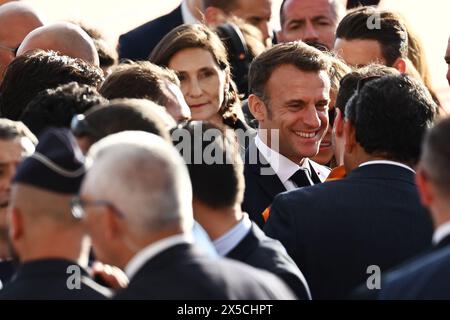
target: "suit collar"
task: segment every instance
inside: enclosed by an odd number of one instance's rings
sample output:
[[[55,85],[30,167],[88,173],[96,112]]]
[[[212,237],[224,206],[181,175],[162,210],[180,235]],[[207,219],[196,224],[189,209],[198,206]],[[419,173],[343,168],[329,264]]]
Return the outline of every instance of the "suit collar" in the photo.
[[[184,234],[178,234],[160,240],[151,244],[144,248],[140,251],[130,260],[125,268],[125,272],[130,280],[139,271],[146,262],[152,259],[160,253],[163,252],[169,248],[179,244],[189,243],[192,242],[192,238]]]
[[[82,274],[82,275],[86,276],[87,274],[86,270],[80,266],[77,262],[64,259],[56,258],[50,258],[48,259],[42,259],[26,262],[20,265],[17,271],[17,277],[28,276],[40,276],[44,274],[59,274],[66,275],[68,268],[73,266],[78,267]]]
[[[221,256],[225,256],[243,240],[251,229],[252,223],[246,212],[243,217],[235,226],[234,226],[219,238],[213,241],[214,246],[217,252]]]
[[[200,23],[195,17],[189,9],[188,5],[186,0],[183,0],[181,4],[181,13],[183,21],[183,24],[195,24]]]
[[[198,250],[193,244],[184,242],[177,244],[157,254],[151,259],[146,261],[144,265],[142,266],[130,280],[130,284],[133,283],[138,283],[142,281],[142,278],[152,275],[157,274],[158,271],[166,269],[169,266],[175,264],[186,263],[196,257],[204,257],[205,255]]]
[[[245,164],[248,169],[254,176],[254,178],[265,192],[272,198],[281,193],[287,190],[279,178],[270,165],[257,148],[253,138],[250,140],[249,146],[246,152],[245,159]]]
[[[441,244],[446,244],[450,243],[450,221],[449,221],[442,224],[434,231],[433,238],[433,245],[437,246],[441,246]]]
[[[247,256],[252,253],[262,240],[264,239],[265,235],[259,227],[253,222],[251,228],[248,233],[237,246],[226,255],[228,257],[237,260],[242,261],[246,260]]]
[[[361,179],[359,178],[368,179],[373,179],[396,180],[400,180],[415,185],[415,175],[412,171],[402,167],[388,164],[383,164],[373,164],[360,167],[357,168],[348,173],[346,179]]]

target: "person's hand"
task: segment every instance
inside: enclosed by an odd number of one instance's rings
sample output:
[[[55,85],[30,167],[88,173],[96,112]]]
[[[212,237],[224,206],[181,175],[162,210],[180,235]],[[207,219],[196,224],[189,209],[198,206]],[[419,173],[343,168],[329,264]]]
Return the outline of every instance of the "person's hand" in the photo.
[[[107,287],[115,290],[122,289],[128,286],[129,280],[125,273],[120,269],[114,266],[107,265],[100,262],[95,262],[92,267],[92,276],[96,282]]]

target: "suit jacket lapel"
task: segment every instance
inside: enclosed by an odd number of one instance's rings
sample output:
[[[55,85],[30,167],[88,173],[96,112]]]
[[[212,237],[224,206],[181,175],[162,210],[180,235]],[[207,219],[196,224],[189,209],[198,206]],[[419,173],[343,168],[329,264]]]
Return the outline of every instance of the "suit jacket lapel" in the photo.
[[[232,259],[241,261],[245,261],[252,251],[253,252],[258,245],[259,236],[256,232],[256,228],[258,228],[254,222],[252,222],[252,226],[249,232],[233,250],[229,252],[226,256]]]
[[[251,139],[249,146],[246,153],[246,162],[249,167],[251,171],[255,176],[255,179],[264,191],[273,199],[277,194],[287,191],[285,187],[266,159],[264,157],[259,151],[256,146],[254,139]]]

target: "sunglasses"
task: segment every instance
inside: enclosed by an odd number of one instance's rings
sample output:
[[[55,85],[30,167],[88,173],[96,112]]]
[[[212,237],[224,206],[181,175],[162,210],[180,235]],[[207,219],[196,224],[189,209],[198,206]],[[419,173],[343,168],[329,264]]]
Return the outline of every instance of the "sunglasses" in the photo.
[[[123,218],[126,216],[110,202],[105,200],[98,200],[90,201],[82,200],[79,196],[75,196],[71,201],[71,212],[73,217],[78,220],[84,219],[86,215],[86,207],[91,206],[102,206],[110,208],[114,214],[115,214],[119,217]]]

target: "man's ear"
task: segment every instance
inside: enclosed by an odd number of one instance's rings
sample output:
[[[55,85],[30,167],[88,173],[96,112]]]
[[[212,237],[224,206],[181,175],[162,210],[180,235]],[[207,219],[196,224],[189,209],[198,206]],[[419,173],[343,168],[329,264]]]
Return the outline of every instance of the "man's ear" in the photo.
[[[248,99],[248,103],[249,109],[252,114],[256,120],[261,123],[262,122],[266,119],[267,112],[265,103],[257,96],[253,94],[251,94]]]
[[[347,153],[351,153],[354,149],[355,148],[357,143],[356,140],[356,135],[354,126],[348,121],[344,121],[344,128],[345,148],[345,152]]]
[[[24,231],[24,225],[23,216],[19,209],[14,207],[8,209],[8,217],[9,233],[10,239],[14,242],[22,238]]]
[[[205,8],[204,15],[206,24],[211,27],[211,26],[214,27],[222,24],[226,21],[227,17],[223,10],[217,7],[213,7],[212,6]]]
[[[405,60],[406,59],[401,58],[397,58],[392,67],[396,69],[401,73],[403,74],[407,72],[407,64]]]
[[[419,166],[416,172],[416,182],[422,204],[427,207],[431,205],[433,203],[434,197],[433,189],[430,184],[430,182],[424,170]]]
[[[344,133],[344,119],[340,109],[339,108],[335,108],[335,118],[333,126],[333,129],[335,136],[342,137],[342,136]]]

